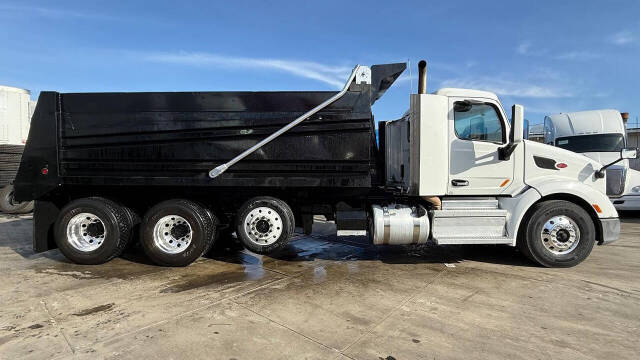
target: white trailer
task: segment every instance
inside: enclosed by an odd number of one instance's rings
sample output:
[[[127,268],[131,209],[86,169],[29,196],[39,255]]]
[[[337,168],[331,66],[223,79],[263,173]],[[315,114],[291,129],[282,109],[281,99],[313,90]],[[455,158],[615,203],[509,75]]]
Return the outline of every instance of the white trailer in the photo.
[[[0,86],[0,211],[7,213],[23,213],[30,212],[33,208],[33,202],[16,202],[13,198],[13,183],[21,158],[27,138],[29,132],[31,117],[35,109],[36,102],[31,100],[31,95],[29,90],[14,87],[4,86]]]
[[[545,143],[582,154],[602,164],[610,164],[619,158],[620,150],[627,145],[627,137],[623,120],[619,110],[607,109],[556,114],[545,117],[544,128]],[[606,192],[617,210],[640,210],[640,172],[631,168],[628,160],[623,160],[611,166],[606,170],[607,176]]]

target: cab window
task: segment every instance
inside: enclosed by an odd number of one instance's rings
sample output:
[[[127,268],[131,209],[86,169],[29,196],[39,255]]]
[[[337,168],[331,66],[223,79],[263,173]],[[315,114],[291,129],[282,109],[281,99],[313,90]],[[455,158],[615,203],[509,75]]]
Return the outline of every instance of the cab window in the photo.
[[[465,101],[455,103],[454,114],[455,131],[458,138],[466,140],[502,143],[505,141],[505,136],[504,127],[496,109],[493,105],[485,103],[472,103]]]

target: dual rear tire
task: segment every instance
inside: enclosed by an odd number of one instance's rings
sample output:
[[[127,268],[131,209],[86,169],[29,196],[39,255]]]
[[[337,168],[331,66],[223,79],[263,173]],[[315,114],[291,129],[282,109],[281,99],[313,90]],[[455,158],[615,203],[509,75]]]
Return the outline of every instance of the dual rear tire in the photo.
[[[91,265],[104,263],[122,254],[130,241],[134,224],[133,219],[125,208],[109,199],[97,198],[84,198],[72,201],[62,209],[56,222],[54,230],[56,243],[61,252],[69,259],[76,263]]]
[[[210,250],[216,240],[218,221],[215,215],[208,209],[190,200],[178,199],[164,201],[150,208],[142,219],[131,209],[104,198],[94,197],[75,200],[66,205],[61,211],[55,226],[55,239],[59,249],[68,259],[80,264],[101,264],[121,255],[131,242],[139,225],[140,243],[145,253],[154,263],[164,266],[184,266],[188,265]],[[235,231],[244,247],[258,254],[267,254],[275,252],[285,247],[294,233],[295,225],[294,215],[291,209],[284,201],[271,197],[256,197],[244,203],[238,211]]]
[[[205,253],[209,251],[215,240],[217,220],[211,211],[194,202],[188,200],[177,199],[162,202],[151,208],[144,217],[140,230],[142,247],[149,258],[157,264],[164,266],[187,266]]]
[[[61,252],[69,259],[78,264],[101,264],[121,255],[131,242],[136,227],[140,225],[140,242],[146,254],[154,263],[164,266],[186,266],[195,260],[210,249],[215,238],[216,217],[210,211],[191,201],[181,199],[164,201],[151,208],[141,221],[135,211],[105,198],[94,197],[74,200],[62,209],[56,222],[54,230],[56,243]]]

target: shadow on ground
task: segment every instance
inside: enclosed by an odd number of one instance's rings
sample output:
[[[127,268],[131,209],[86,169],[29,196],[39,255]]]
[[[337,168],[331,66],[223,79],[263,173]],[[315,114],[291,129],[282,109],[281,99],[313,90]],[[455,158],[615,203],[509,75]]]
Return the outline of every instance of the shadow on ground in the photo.
[[[298,233],[285,248],[276,254],[270,255],[271,259],[288,262],[297,262],[321,260],[338,261],[379,261],[392,264],[451,263],[469,260],[481,262],[519,266],[536,266],[511,247],[499,245],[467,245],[445,246],[424,245],[396,246],[376,246],[369,243],[367,237],[362,236],[342,237],[338,238],[334,235],[315,235],[307,236]],[[9,248],[25,259],[44,257],[60,263],[71,264],[57,249],[37,254],[33,252],[31,237],[32,233],[32,221],[30,216],[14,216],[0,224],[0,246]],[[263,256],[245,250],[235,238],[219,239],[219,244],[205,257],[220,261],[247,265],[263,263]],[[139,244],[133,244],[121,257],[127,262],[150,266],[155,266],[144,254]]]
[[[489,263],[519,266],[536,266],[512,247],[501,245],[463,245],[447,246],[425,245],[391,246],[381,246],[371,245],[366,237],[350,237],[337,239],[333,236],[321,237],[300,235],[292,240],[283,250],[268,257],[282,261],[293,262],[323,260],[336,261],[379,261],[392,264],[449,263],[456,263],[467,260]],[[262,256],[243,249],[236,239],[227,239],[227,245],[218,247],[209,257],[215,260],[243,264],[258,264],[262,262]]]

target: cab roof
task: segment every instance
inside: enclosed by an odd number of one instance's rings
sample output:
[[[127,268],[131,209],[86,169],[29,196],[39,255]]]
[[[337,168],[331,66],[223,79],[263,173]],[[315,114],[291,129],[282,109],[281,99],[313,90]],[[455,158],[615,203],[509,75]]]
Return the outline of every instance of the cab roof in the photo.
[[[438,90],[433,94],[442,96],[453,97],[458,97],[479,98],[483,98],[495,100],[497,101],[498,99],[497,95],[494,93],[486,91],[472,89],[456,88],[443,88]]]
[[[555,130],[555,137],[573,136],[578,135],[597,134],[612,133],[625,134],[625,128],[620,112],[613,109],[605,109],[601,110],[595,110],[567,113],[563,113],[550,115],[545,118],[545,122]]]

